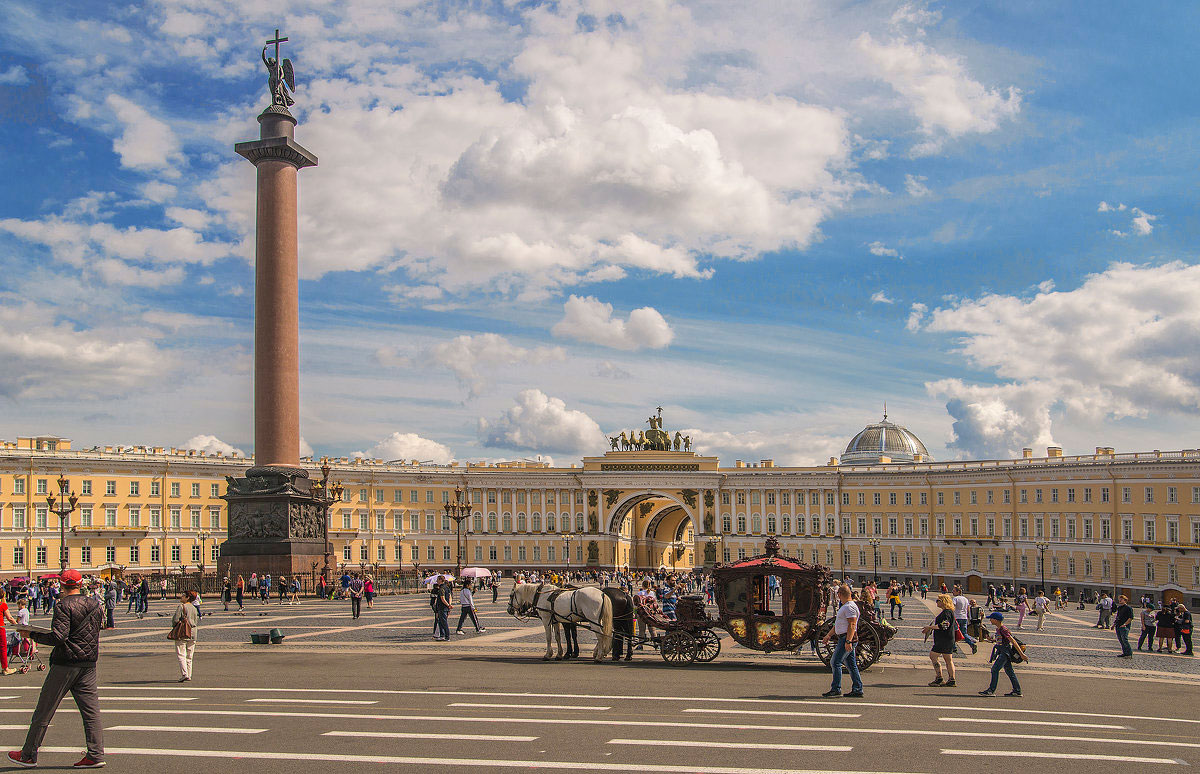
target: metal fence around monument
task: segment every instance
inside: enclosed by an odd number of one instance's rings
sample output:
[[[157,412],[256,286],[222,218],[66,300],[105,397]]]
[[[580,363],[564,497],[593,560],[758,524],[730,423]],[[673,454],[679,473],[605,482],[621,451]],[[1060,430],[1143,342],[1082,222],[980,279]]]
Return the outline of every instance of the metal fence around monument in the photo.
[[[149,582],[152,600],[164,596],[169,599],[177,598],[186,590],[197,590],[204,599],[220,599],[224,589],[224,577],[211,572],[185,572],[152,573],[145,575]],[[368,568],[367,572],[372,576],[375,594],[390,595],[411,593],[420,589],[420,579],[416,570],[389,570],[382,568],[376,572]],[[300,583],[299,596],[305,598],[313,598],[319,595],[321,573],[313,571],[296,576]],[[331,578],[325,588],[327,595],[340,588],[340,580],[343,570],[335,567]],[[278,579],[272,579],[270,593],[273,599],[279,599]],[[130,583],[140,580],[140,576],[126,575],[125,580]],[[245,597],[249,598],[252,592],[248,586],[244,590]],[[166,577],[165,592],[161,580]],[[290,577],[289,587],[284,594],[290,594]],[[358,567],[352,569],[356,572],[362,572]]]

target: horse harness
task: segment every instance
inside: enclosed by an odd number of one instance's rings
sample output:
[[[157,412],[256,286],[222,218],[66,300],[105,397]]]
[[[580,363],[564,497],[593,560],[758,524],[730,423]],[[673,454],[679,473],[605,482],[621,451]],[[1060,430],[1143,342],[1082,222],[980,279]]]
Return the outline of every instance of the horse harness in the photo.
[[[517,611],[520,615],[527,616],[531,613],[547,612],[550,617],[550,623],[555,624],[582,625],[593,624],[578,608],[574,594],[570,598],[571,607],[568,616],[560,615],[554,608],[555,601],[564,593],[578,589],[555,588],[543,596],[545,583],[538,584],[531,604]],[[540,604],[543,600],[548,604],[545,608]]]

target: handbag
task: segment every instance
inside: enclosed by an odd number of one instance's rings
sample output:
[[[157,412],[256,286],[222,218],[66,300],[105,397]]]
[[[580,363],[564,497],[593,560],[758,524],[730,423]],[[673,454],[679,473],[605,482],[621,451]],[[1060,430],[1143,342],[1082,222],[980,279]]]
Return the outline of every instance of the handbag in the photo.
[[[186,614],[183,614],[177,624],[176,622],[166,636],[167,640],[187,640],[193,638],[192,626]]]
[[[959,629],[956,624],[955,631],[955,642],[960,642],[966,639],[960,628]]]

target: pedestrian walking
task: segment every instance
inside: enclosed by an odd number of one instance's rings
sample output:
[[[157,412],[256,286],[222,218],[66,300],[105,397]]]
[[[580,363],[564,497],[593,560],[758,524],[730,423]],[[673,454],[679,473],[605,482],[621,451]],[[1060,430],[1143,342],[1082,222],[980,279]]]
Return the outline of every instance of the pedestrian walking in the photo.
[[[851,589],[843,583],[838,590],[838,598],[840,605],[836,616],[834,628],[824,636],[823,642],[827,642],[836,635],[837,641],[831,661],[832,681],[830,690],[821,695],[825,698],[842,697],[841,686],[843,663],[849,668],[852,682],[852,690],[845,697],[862,698],[864,693],[854,648],[857,638],[857,625],[862,613],[851,600]]]
[[[1163,607],[1156,613],[1157,623],[1156,631],[1158,638],[1158,652],[1163,652],[1164,643],[1168,653],[1172,653],[1174,649],[1175,629],[1175,619],[1174,614],[1169,603],[1164,603]]]
[[[223,580],[222,599],[224,612],[228,612],[230,603],[232,600],[232,581],[227,575]]]
[[[117,601],[116,585],[110,582],[105,585],[104,592],[104,606],[106,617],[104,629],[115,629],[115,609]]]
[[[373,579],[370,575],[366,575],[364,583],[364,597],[366,601],[368,610],[373,608],[373,601],[375,594],[375,588]]]
[[[1157,621],[1154,603],[1145,599],[1143,595],[1143,609],[1141,613],[1141,630],[1137,646],[1137,650],[1142,650],[1143,643],[1147,643],[1147,651],[1152,651],[1154,647],[1155,632],[1157,627]]]
[[[1187,656],[1193,656],[1192,635],[1192,615],[1182,603],[1177,602],[1175,606],[1176,614],[1175,620],[1176,642],[1176,650]]]
[[[284,604],[289,583],[286,575],[282,575],[279,579],[277,594],[278,598],[278,604],[280,605]]]
[[[164,577],[159,580],[160,594],[160,600],[165,601],[167,598],[167,588],[168,584],[167,579]]]
[[[1026,588],[1021,586],[1019,593],[1016,598],[1016,607],[1018,614],[1018,618],[1016,627],[1019,631],[1022,628],[1023,620],[1029,609],[1029,603]]]
[[[477,634],[487,630],[480,626],[476,613],[472,592],[472,586],[470,581],[464,581],[459,595],[460,615],[455,632],[458,636],[464,634],[462,627],[465,620],[469,617],[475,627]]]
[[[364,593],[364,585],[362,579],[357,575],[352,577],[348,587],[348,593],[351,604],[352,619],[358,619],[361,614],[361,604]]]
[[[498,579],[493,578],[490,582],[491,583],[492,599],[493,605],[497,602],[499,590],[499,583]]]
[[[955,633],[957,626],[954,616],[954,604],[952,599],[947,593],[938,596],[935,604],[941,609],[933,621],[922,630],[927,640],[932,633],[933,643],[929,656],[935,671],[935,680],[928,684],[932,687],[956,687],[953,657],[956,649]],[[943,680],[939,659],[945,662],[947,680]]]
[[[1113,602],[1106,592],[1101,592],[1100,598],[1096,604],[1096,608],[1099,612],[1097,623],[1094,628],[1100,628],[1105,629],[1110,628],[1112,612]]]
[[[192,677],[192,669],[199,622],[199,611],[196,605],[198,594],[193,590],[187,590],[180,596],[180,604],[173,614],[172,625],[168,638],[174,640],[178,660],[181,672],[180,682],[190,681]]]
[[[148,578],[146,576],[142,576],[139,586],[139,598],[140,610],[138,611],[138,617],[141,618],[148,614],[149,607],[150,585]]]
[[[921,581],[920,587],[921,599],[923,600],[927,599],[927,596],[929,588],[928,584],[924,581]]]
[[[435,628],[435,641],[448,641],[450,636],[448,626],[448,613],[453,605],[450,579],[446,576],[442,576],[436,590],[434,598]]]
[[[996,644],[993,649],[992,656],[991,679],[988,689],[978,692],[982,696],[994,696],[998,681],[1000,671],[1003,670],[1009,679],[1013,690],[1005,696],[1020,697],[1022,694],[1020,685],[1012,665],[1014,659],[1025,660],[1024,650],[1009,631],[1003,624],[1003,613],[993,612],[987,618],[995,622],[995,636]]]
[[[1048,612],[1049,600],[1039,588],[1038,594],[1033,601],[1034,612],[1038,620],[1037,627],[1037,632],[1042,630],[1045,618]]]
[[[244,595],[246,583],[242,575],[239,575],[236,583],[236,600],[239,612],[244,612]]]
[[[10,670],[8,660],[7,633],[5,627],[6,622],[16,625],[22,623],[10,613],[8,604],[0,596],[0,670],[6,675],[18,671],[14,668]],[[25,609],[26,605],[25,600],[20,600],[18,604],[21,611],[25,613],[24,625],[28,626],[28,613]]]
[[[1114,628],[1121,650],[1121,657],[1132,658],[1132,651],[1129,641],[1129,632],[1133,619],[1133,609],[1128,603],[1128,598],[1122,594],[1118,599]]]
[[[955,588],[955,594],[952,598],[956,622],[964,640],[968,643],[973,654],[977,653],[978,648],[976,639],[970,636],[968,632],[969,614],[970,601],[962,592],[961,587],[956,585]]]
[[[55,607],[49,634],[30,632],[36,642],[53,646],[49,666],[22,750],[10,751],[7,756],[15,764],[30,768],[37,765],[37,755],[48,727],[62,700],[68,692],[72,694],[83,720],[87,751],[74,768],[94,768],[104,766],[103,732],[97,694],[97,663],[99,652],[99,635],[104,615],[99,602],[94,598],[80,594],[81,573],[70,568],[60,574],[62,596]]]

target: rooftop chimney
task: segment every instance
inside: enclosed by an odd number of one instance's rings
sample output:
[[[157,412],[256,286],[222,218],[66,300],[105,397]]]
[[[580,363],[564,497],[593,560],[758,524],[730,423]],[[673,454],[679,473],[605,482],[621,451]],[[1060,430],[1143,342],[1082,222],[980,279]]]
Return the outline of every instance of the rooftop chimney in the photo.
[[[1063,457],[1063,451],[1062,447],[1058,446],[1047,446],[1047,457]]]
[[[1033,451],[1032,448],[1027,447],[1022,449],[1022,454],[1023,458],[1027,459],[1031,459],[1033,455]]]

